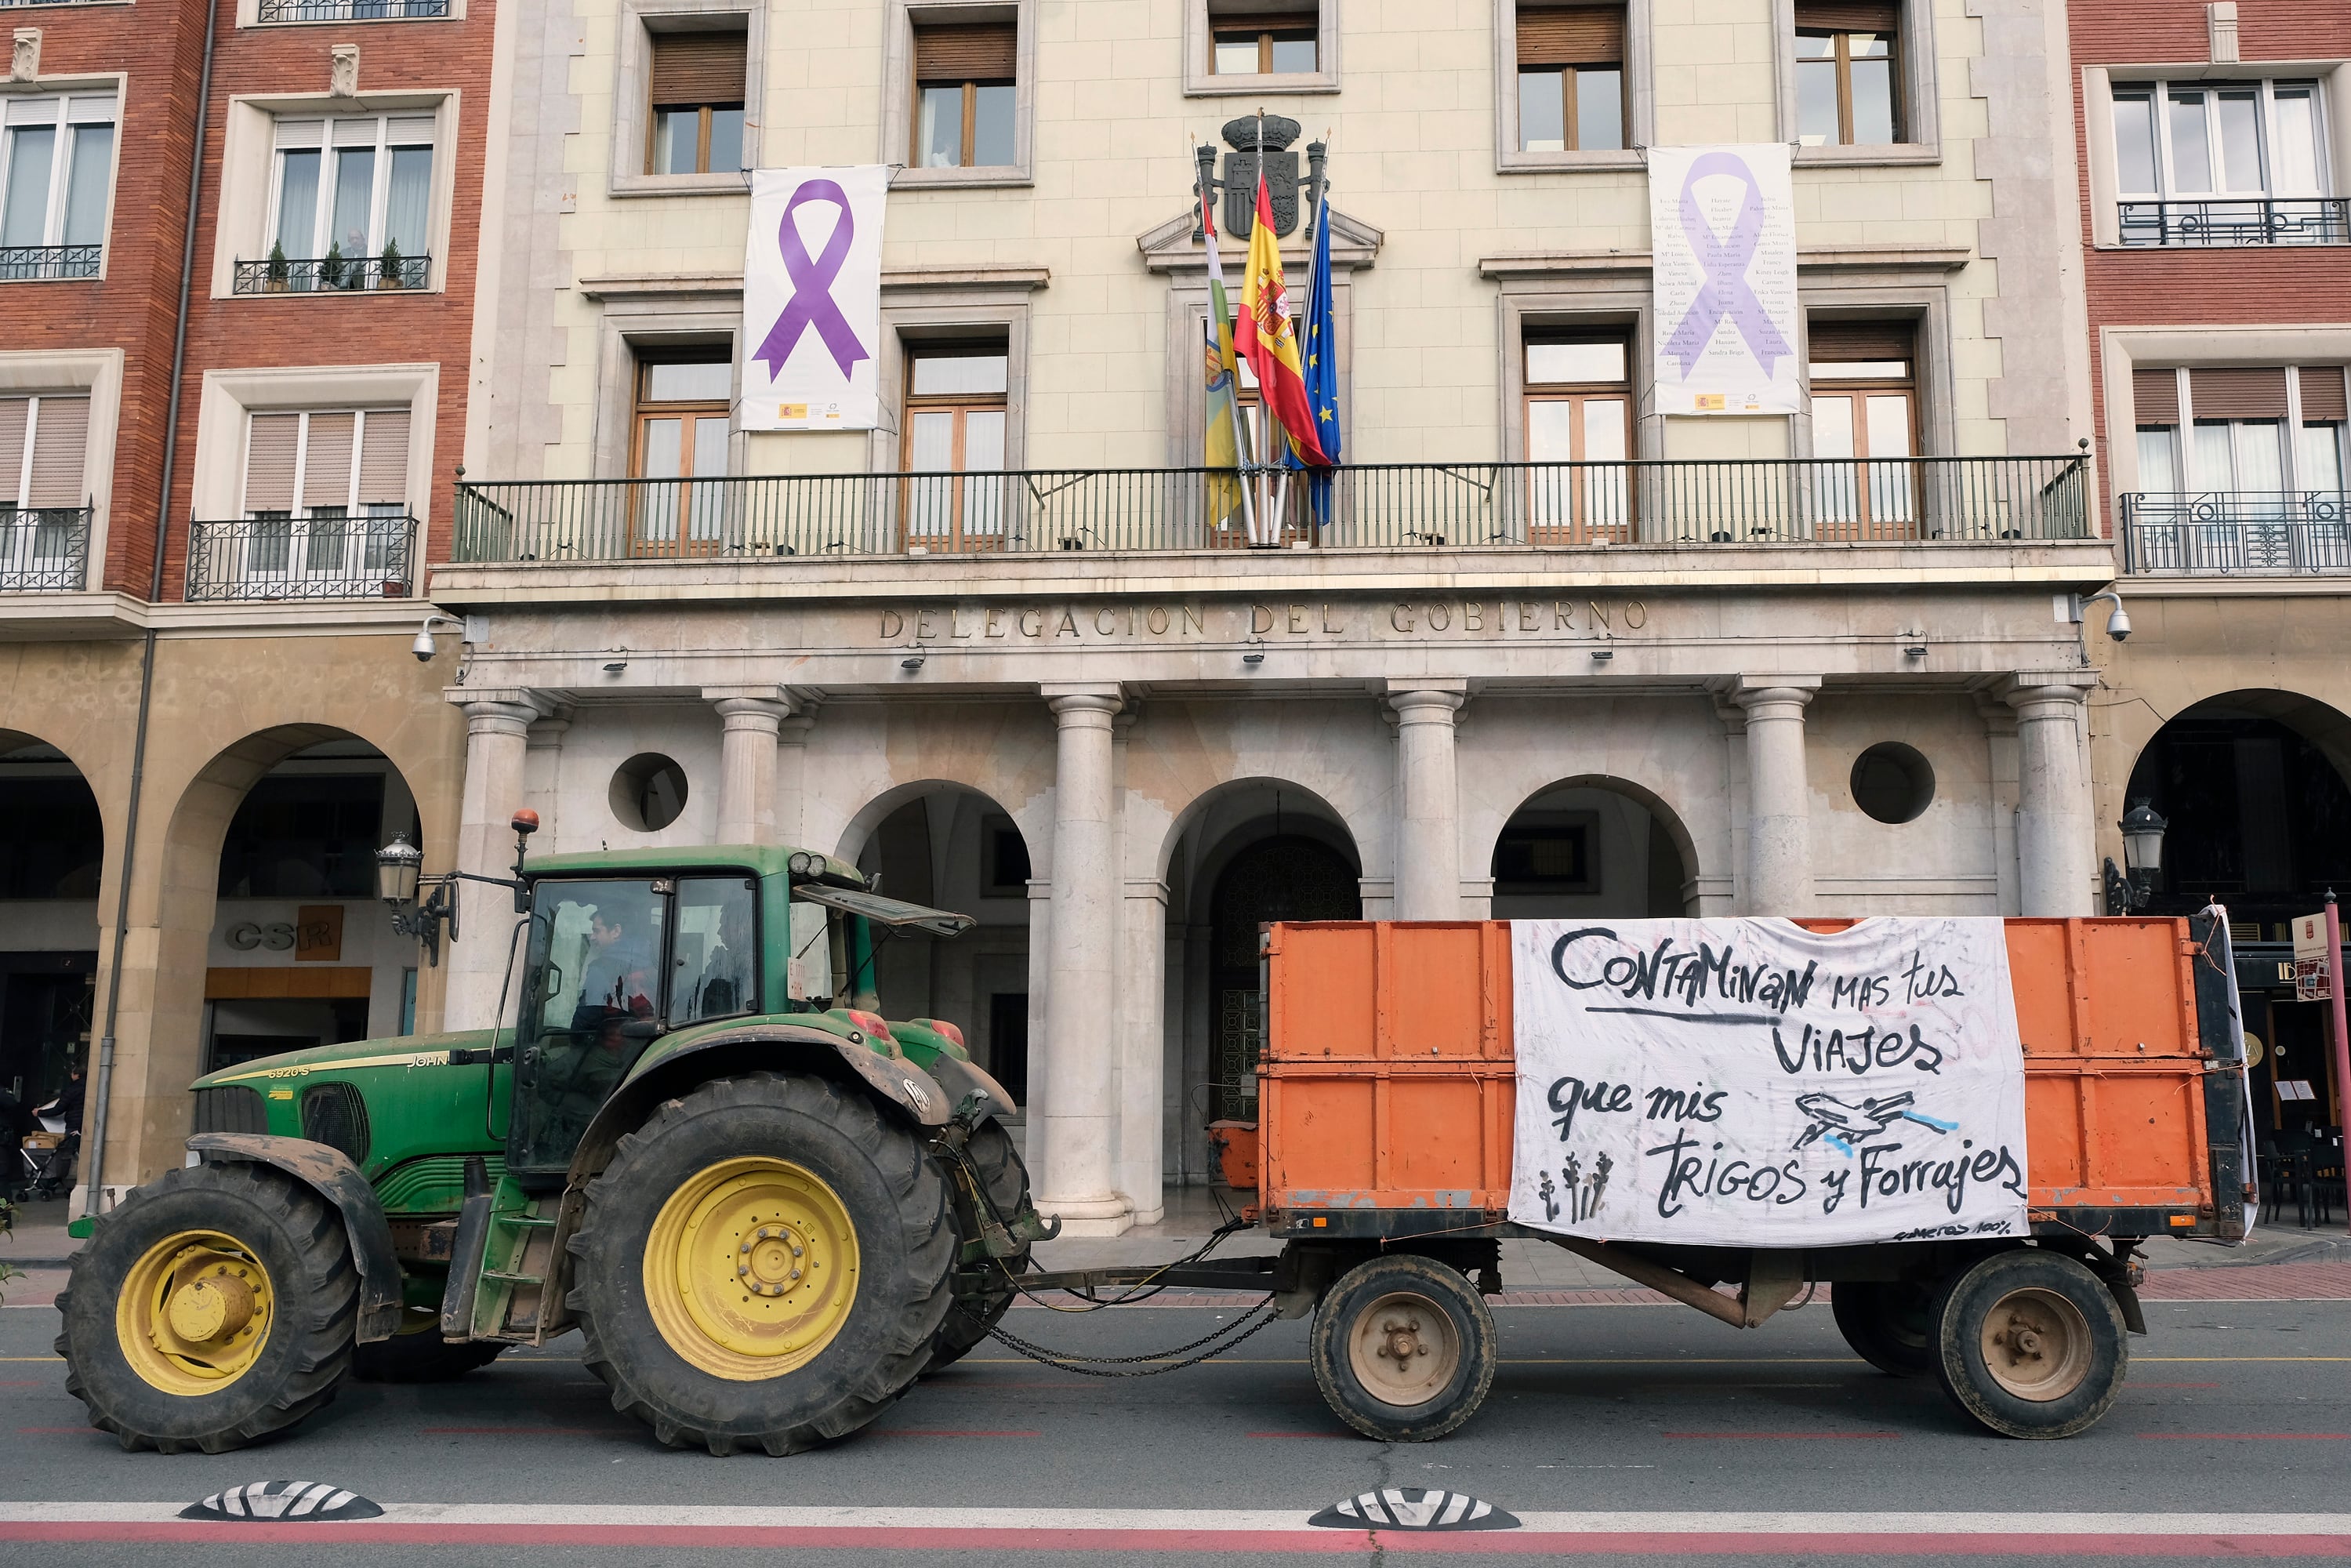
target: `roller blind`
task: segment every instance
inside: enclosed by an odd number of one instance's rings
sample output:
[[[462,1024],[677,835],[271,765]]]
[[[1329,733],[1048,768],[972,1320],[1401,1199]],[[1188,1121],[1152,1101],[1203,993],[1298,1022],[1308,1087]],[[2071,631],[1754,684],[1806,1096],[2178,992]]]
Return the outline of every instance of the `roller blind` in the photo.
[[[914,31],[915,75],[919,82],[1013,81],[1017,72],[1017,28],[1012,23],[951,26],[922,26]]]
[[[2176,370],[2165,368],[2134,370],[2133,383],[2136,424],[2143,426],[2178,425],[2179,420],[2179,399]]]
[[[355,437],[355,415],[350,413],[311,413],[305,445],[301,491],[305,507],[349,506]]]
[[[0,509],[18,505],[24,453],[24,442],[28,421],[30,399],[19,397],[0,399]]]
[[[362,506],[373,503],[405,504],[411,413],[405,410],[370,412],[365,416],[360,443],[359,502]]]
[[[1625,13],[1622,5],[1599,4],[1566,6],[1521,7],[1517,17],[1518,60],[1520,67],[1539,66],[1621,64],[1624,58]]]
[[[33,458],[26,497],[28,505],[37,507],[76,507],[85,504],[85,453],[89,411],[89,398],[44,396],[37,401],[37,413],[33,421]]]
[[[1307,10],[1291,13],[1243,14],[1210,17],[1214,32],[1226,36],[1245,34],[1252,37],[1268,32],[1315,32],[1320,25],[1317,12]]]
[[[1858,0],[1800,0],[1795,8],[1795,26],[1799,31],[1859,33],[1892,35],[1898,33],[1900,22],[1899,4],[1872,4]]]
[[[2286,413],[2286,391],[2283,368],[2252,367],[2190,371],[2190,388],[2194,416],[2198,419],[2283,419]]]
[[[1813,361],[1835,362],[1911,360],[1915,353],[1916,335],[1914,322],[1898,320],[1842,320],[1814,321],[1808,323],[1809,356]]]
[[[256,414],[251,418],[246,467],[245,509],[249,513],[291,511],[294,502],[294,485],[300,416],[293,413]]]
[[[2303,418],[2305,423],[2345,422],[2351,414],[2346,413],[2346,387],[2345,368],[2340,366],[2303,367],[2299,372]],[[5,474],[5,465],[0,463],[0,474]]]
[[[747,34],[738,31],[652,34],[651,102],[658,106],[693,106],[741,103],[745,98],[747,76]]]

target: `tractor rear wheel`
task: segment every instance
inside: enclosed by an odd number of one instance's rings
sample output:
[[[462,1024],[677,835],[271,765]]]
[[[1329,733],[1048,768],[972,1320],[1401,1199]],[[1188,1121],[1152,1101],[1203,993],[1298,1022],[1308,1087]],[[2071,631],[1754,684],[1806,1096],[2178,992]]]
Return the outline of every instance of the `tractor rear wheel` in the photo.
[[[222,1163],[173,1170],[133,1191],[74,1256],[68,1289],[57,1300],[65,1324],[55,1348],[68,1362],[68,1390],[85,1403],[92,1427],[114,1434],[125,1450],[225,1452],[297,1423],[330,1400],[351,1364],[359,1282],[340,1217],[314,1190],[273,1167]]]
[[[1934,1371],[1937,1356],[1934,1320],[1935,1291],[1931,1285],[1907,1281],[1848,1281],[1832,1285],[1831,1312],[1841,1334],[1855,1352],[1881,1371],[1898,1376],[1920,1375]]]
[[[587,1365],[611,1388],[613,1407],[647,1422],[663,1443],[726,1454],[745,1448],[792,1454],[857,1430],[906,1389],[926,1363],[947,1304],[956,1241],[944,1179],[915,1135],[856,1092],[822,1079],[760,1073],[711,1082],[661,1105],[638,1130],[622,1138],[611,1165],[587,1187],[584,1219],[569,1244],[575,1286],[569,1298],[585,1340]]]
[[[352,1374],[359,1381],[394,1384],[420,1384],[449,1381],[492,1362],[511,1345],[501,1342],[446,1342],[441,1335],[439,1312],[413,1307],[404,1312],[401,1328],[392,1338],[356,1346]]]
[[[1024,1244],[1015,1255],[961,1267],[967,1271],[984,1271],[988,1283],[982,1294],[958,1297],[941,1323],[925,1375],[942,1370],[977,1346],[1009,1308],[1018,1291],[1008,1277],[1026,1272],[1030,1263],[1031,1249]],[[983,1186],[997,1218],[1007,1225],[1029,1204],[1029,1185],[1025,1164],[1008,1131],[991,1120],[972,1133],[966,1146],[969,1167]],[[956,1177],[955,1211],[958,1238],[965,1245],[980,1240],[979,1211]]]

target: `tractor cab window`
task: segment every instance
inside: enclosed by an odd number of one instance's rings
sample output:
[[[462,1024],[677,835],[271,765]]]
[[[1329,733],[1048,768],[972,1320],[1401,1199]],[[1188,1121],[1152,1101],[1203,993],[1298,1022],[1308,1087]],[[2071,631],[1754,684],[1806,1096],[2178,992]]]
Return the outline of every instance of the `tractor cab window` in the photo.
[[[677,887],[671,992],[667,1016],[671,1028],[759,1011],[755,919],[756,880],[740,876],[680,879]]]
[[[541,881],[536,888],[517,1025],[514,1118],[509,1136],[509,1166],[521,1170],[561,1169],[594,1113],[658,1031],[662,1011],[670,887],[665,879],[625,881]]]
[[[788,973],[788,991],[793,1003],[818,1011],[829,1009],[846,988],[847,965],[846,918],[823,906],[795,898],[790,903],[790,945]]]

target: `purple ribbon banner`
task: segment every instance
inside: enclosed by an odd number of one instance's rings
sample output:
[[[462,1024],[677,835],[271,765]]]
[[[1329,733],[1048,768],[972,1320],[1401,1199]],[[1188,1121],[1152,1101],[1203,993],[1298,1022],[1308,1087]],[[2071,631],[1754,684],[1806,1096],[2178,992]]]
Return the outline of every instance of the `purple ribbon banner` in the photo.
[[[1744,161],[1727,152],[1711,152],[1691,161],[1678,201],[1682,230],[1705,276],[1693,304],[1666,343],[1667,355],[1678,361],[1685,379],[1701,357],[1718,325],[1728,317],[1768,378],[1777,360],[1793,353],[1747,281],[1746,272],[1760,245],[1765,214],[1761,185]],[[1701,178],[1719,174],[1735,176],[1743,183],[1740,204],[1727,239],[1718,237],[1698,206],[1694,187]]]
[[[835,181],[818,179],[800,183],[784,210],[778,236],[783,266],[793,286],[794,294],[752,358],[767,363],[770,379],[778,375],[805,332],[812,327],[846,378],[859,361],[871,358],[831,296],[831,287],[848,256],[854,233],[853,214],[848,195]],[[794,214],[803,204],[830,203],[838,210],[839,219],[818,256],[810,257],[794,221]]]

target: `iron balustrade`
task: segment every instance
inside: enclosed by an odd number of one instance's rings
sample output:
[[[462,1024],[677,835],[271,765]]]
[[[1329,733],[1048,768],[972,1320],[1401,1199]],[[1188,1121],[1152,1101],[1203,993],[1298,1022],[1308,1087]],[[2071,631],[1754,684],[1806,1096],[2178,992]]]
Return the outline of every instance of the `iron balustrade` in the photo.
[[[413,597],[415,590],[414,561],[419,523],[413,517],[397,514],[352,514],[319,510],[305,516],[270,515],[249,518],[191,521],[186,596],[189,601],[309,600]]]
[[[2307,492],[2129,493],[2120,497],[2126,573],[2139,575],[2233,575],[2269,576],[2351,574],[2351,497],[2339,491]]]
[[[47,279],[95,278],[99,276],[103,249],[102,244],[78,245],[0,246],[0,281]]]
[[[259,23],[340,22],[395,19],[440,19],[450,15],[449,0],[259,0],[257,17]]]
[[[1182,468],[815,475],[675,479],[458,482],[453,559],[461,563],[1089,550],[1193,551],[1273,545],[1388,549],[1418,547],[1669,547],[2071,540],[2089,538],[2085,456],[2016,457],[1360,465],[1335,471],[1324,519],[1317,526],[1304,475],[1275,486],[1279,507],[1247,529],[1232,470]]]
[[[2294,198],[2228,197],[2159,201],[2124,201],[2119,204],[2118,237],[2125,246],[2224,247],[2262,246],[2351,244],[2351,198]]]
[[[79,591],[86,587],[92,512],[91,507],[0,507],[0,592],[44,592]]]
[[[430,255],[393,256],[388,264],[383,256],[236,261],[234,286],[235,294],[361,292],[371,290],[423,289],[428,285],[431,265]]]

